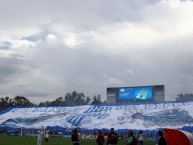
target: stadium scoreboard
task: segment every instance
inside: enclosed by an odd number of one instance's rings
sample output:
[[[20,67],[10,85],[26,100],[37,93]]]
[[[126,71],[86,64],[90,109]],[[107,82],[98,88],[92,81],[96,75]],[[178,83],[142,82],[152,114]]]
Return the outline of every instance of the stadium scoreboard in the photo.
[[[153,86],[143,86],[127,87],[123,87],[107,88],[107,103],[110,104],[119,104],[133,102],[164,102],[165,100],[165,94],[164,85],[155,85]]]

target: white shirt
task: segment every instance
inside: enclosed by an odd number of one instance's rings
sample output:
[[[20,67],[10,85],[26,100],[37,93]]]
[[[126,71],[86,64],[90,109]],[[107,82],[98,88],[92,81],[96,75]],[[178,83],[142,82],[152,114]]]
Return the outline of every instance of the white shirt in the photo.
[[[38,141],[42,141],[43,133],[43,131],[38,131],[37,137],[38,135]]]
[[[46,131],[46,136],[45,134],[46,138],[49,138],[49,131]]]
[[[144,137],[143,139],[143,134],[139,134],[138,139],[138,140],[143,141]]]

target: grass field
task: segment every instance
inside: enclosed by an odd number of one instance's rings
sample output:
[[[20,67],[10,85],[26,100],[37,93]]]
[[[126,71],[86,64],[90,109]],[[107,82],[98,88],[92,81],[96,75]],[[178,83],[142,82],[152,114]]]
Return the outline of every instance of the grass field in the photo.
[[[0,136],[0,145],[37,145],[36,140],[38,138],[34,137],[28,137],[12,136]],[[49,145],[72,145],[72,144],[70,139],[58,138],[50,138],[49,141]],[[80,144],[81,145],[96,145],[96,143],[94,139],[81,139]],[[157,142],[150,141],[146,141],[145,140],[144,145],[155,145],[156,143]],[[126,140],[122,140],[120,141],[119,141],[118,145],[126,145]],[[43,139],[42,145],[45,145],[45,143]]]

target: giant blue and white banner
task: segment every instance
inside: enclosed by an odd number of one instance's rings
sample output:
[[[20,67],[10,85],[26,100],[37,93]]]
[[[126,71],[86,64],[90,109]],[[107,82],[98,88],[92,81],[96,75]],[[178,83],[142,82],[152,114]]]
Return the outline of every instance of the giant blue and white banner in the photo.
[[[146,129],[169,128],[180,128],[184,126],[193,126],[193,102],[188,102],[184,103],[164,103],[154,104],[128,105],[110,105],[96,106],[90,105],[71,107],[51,107],[11,108],[6,111],[0,113],[0,126],[24,127],[29,128],[38,128],[42,126],[59,126],[67,128],[72,128],[77,127],[90,129],[97,128],[101,129],[114,127],[116,129]]]

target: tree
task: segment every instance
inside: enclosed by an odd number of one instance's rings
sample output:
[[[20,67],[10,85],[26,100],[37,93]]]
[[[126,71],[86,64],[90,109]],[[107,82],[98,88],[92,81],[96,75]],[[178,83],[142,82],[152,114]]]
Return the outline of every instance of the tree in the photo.
[[[11,99],[7,96],[3,98],[0,98],[0,110],[6,109],[7,108],[13,106],[13,99]]]
[[[43,101],[41,101],[38,106],[50,106],[50,101],[41,102]]]
[[[72,106],[81,105],[85,105],[90,102],[90,98],[88,97],[84,97],[86,96],[82,93],[78,93],[75,91],[71,92],[73,93],[67,93],[65,96],[65,102],[67,106]]]
[[[83,105],[89,104],[91,100],[90,97],[84,97],[86,96],[82,93],[78,93],[75,91],[71,92],[73,93],[68,93],[64,96],[66,97],[60,97],[53,101],[40,102],[39,105],[40,106],[68,106]]]
[[[192,93],[188,94],[182,94],[182,93],[176,96],[178,96],[176,99],[177,102],[181,101],[179,102],[188,101],[193,101],[193,94]]]
[[[89,96],[87,96],[85,102],[86,105],[90,104],[91,100]]]
[[[101,101],[101,98],[99,94],[97,97],[94,95],[93,100],[91,103],[93,105],[100,104],[104,103]]]
[[[14,106],[33,106],[35,105],[28,100],[28,99],[23,96],[16,96],[13,100],[13,101]]]
[[[86,105],[90,104],[91,100],[89,96],[86,97],[83,93],[78,93],[75,91],[71,92],[73,93],[68,93],[64,96],[66,97],[59,97],[55,100],[54,101],[50,101],[40,102],[38,105],[30,102],[26,97],[22,96],[16,96],[15,98],[11,99],[8,97],[0,98],[0,110],[6,109],[6,108],[14,106],[73,106],[82,105]],[[100,104],[105,103],[105,101],[103,102],[102,103],[101,98],[99,94],[96,98],[96,96],[93,97],[93,100],[91,104]]]
[[[51,102],[50,102],[49,106],[64,106],[66,104],[64,98],[62,97],[60,97],[55,100]]]

